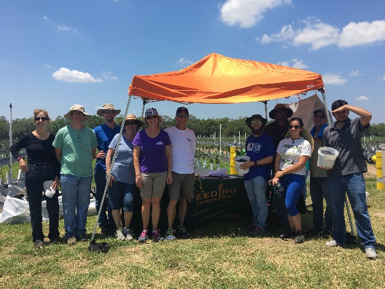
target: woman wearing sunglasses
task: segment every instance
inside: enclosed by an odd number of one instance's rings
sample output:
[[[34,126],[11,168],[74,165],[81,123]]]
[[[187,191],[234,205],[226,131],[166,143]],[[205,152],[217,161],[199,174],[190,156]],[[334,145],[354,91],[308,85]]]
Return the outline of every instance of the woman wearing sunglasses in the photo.
[[[290,227],[289,231],[280,236],[283,240],[294,236],[294,243],[303,243],[305,238],[302,232],[302,227],[301,216],[296,206],[297,202],[301,195],[306,181],[306,173],[305,166],[312,153],[311,136],[303,127],[303,122],[301,118],[294,117],[289,120],[289,127],[288,138],[283,139],[278,145],[275,163],[275,169],[276,173],[272,181],[273,186],[279,182],[284,189],[283,194],[284,194],[285,204],[288,214],[288,218]]]
[[[132,143],[134,147],[133,158],[134,156],[135,180],[136,186],[140,189],[142,198],[142,216],[143,230],[137,241],[145,243],[148,237],[148,228],[151,211],[152,223],[152,238],[155,242],[164,240],[160,233],[158,226],[160,214],[160,204],[166,184],[172,184],[172,169],[171,146],[169,135],[158,127],[163,120],[155,108],[148,108],[145,113],[145,122],[147,126],[145,130],[140,131],[135,137]]]
[[[55,156],[55,150],[52,144],[55,137],[47,129],[50,119],[46,110],[40,109],[34,109],[34,122],[37,129],[25,135],[16,143],[10,149],[12,154],[19,164],[20,168],[26,175],[25,182],[30,211],[32,231],[32,235],[35,248],[40,248],[44,246],[44,236],[42,228],[42,211],[41,206],[43,187],[43,183],[47,181],[54,181],[51,185],[52,190],[56,192],[52,195],[48,194],[44,196],[47,204],[47,208],[49,216],[49,238],[51,242],[57,242],[59,235],[58,227],[59,225],[59,214],[58,191],[60,171],[60,165]],[[24,148],[26,148],[28,165],[18,151]]]

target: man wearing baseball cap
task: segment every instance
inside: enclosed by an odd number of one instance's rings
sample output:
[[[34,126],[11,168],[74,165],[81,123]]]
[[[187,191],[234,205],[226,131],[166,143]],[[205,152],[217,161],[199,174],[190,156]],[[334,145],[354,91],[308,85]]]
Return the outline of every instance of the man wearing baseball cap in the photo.
[[[179,214],[178,218],[179,224],[176,231],[180,236],[185,237],[189,234],[184,226],[185,217],[187,210],[187,200],[194,198],[194,187],[195,179],[194,160],[196,145],[196,138],[194,132],[186,127],[189,117],[189,113],[187,107],[179,107],[176,112],[175,121],[176,119],[176,125],[165,129],[169,136],[171,143],[172,165],[172,170],[173,180],[172,184],[168,185],[170,200],[167,210],[168,224],[168,229],[166,232],[166,239],[169,240],[175,239],[175,231],[173,228],[173,224],[175,219],[177,202],[179,201]]]
[[[324,108],[314,110],[313,117],[314,127],[310,132],[314,139],[314,150],[310,160],[310,192],[312,201],[313,213],[313,226],[312,233],[315,235],[330,236],[332,228],[332,209],[329,195],[327,189],[327,171],[317,167],[318,155],[318,151],[322,144],[322,139],[324,130],[328,126],[326,112]],[[324,216],[323,201],[325,199],[326,205],[325,218]],[[324,230],[324,222],[325,221],[326,227]]]

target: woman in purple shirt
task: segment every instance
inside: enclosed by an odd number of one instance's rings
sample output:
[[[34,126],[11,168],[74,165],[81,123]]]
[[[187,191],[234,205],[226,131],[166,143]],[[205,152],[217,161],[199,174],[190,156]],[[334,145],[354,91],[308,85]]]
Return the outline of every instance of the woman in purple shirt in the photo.
[[[152,230],[152,237],[155,242],[165,240],[161,235],[158,226],[160,214],[160,203],[166,184],[172,184],[172,174],[171,143],[168,134],[160,129],[159,124],[163,121],[155,108],[148,108],[145,113],[145,121],[147,128],[139,132],[135,137],[132,143],[134,147],[133,153],[135,173],[135,182],[137,186],[141,191],[142,201],[142,214],[143,230],[138,240],[139,242],[143,243],[147,241],[148,233],[148,227],[151,210],[153,232]]]

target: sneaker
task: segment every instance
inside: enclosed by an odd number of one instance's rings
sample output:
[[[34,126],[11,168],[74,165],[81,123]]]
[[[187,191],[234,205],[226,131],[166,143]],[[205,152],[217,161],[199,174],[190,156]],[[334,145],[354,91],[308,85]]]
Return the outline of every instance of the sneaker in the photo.
[[[181,225],[177,227],[177,231],[178,235],[182,236],[180,237],[185,237],[189,236],[189,234],[186,228],[182,225]]]
[[[336,240],[332,239],[334,240],[331,240],[325,243],[326,246],[331,247],[335,247],[339,246],[339,245]]]
[[[254,235],[259,235],[261,233],[265,231],[265,229],[257,226],[255,226],[253,231],[251,233]]]
[[[144,243],[147,242],[148,236],[148,232],[147,230],[143,230],[141,234],[138,239],[138,240],[140,243]]]
[[[134,234],[134,233],[131,229],[127,228],[124,228],[122,231],[123,235],[125,236],[125,240],[128,241],[129,241],[133,240]]]
[[[294,237],[295,233],[290,229],[288,230],[283,234],[281,235],[280,236],[281,239],[286,239]]]
[[[158,228],[157,230],[153,230],[152,233],[152,238],[154,242],[164,241],[164,237],[161,236],[160,231]]]
[[[67,239],[67,244],[71,245],[76,243],[77,241],[75,237],[73,236]]]
[[[126,238],[121,230],[117,229],[119,230],[116,230],[115,234],[118,240],[123,241],[126,239]]]
[[[38,241],[37,239],[34,243],[34,248],[39,249],[43,248],[45,246],[44,242],[38,239]]]
[[[300,231],[299,230],[296,234],[296,237],[294,238],[294,242],[297,244],[303,243],[305,240],[305,238],[302,232]]]
[[[367,247],[369,248],[365,248],[366,257],[370,259],[375,259],[377,258],[377,254],[374,248],[372,247]]]
[[[165,236],[167,241],[168,240],[172,240],[176,239],[175,234],[175,230],[171,228],[167,230]]]

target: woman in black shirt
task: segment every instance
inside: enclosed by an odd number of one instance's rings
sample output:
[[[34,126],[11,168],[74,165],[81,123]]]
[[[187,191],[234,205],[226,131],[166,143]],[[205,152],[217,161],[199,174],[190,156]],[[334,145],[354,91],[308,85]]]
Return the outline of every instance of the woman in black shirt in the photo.
[[[33,241],[36,248],[44,247],[44,237],[42,227],[42,212],[41,207],[43,184],[46,181],[53,181],[51,187],[56,193],[51,197],[44,196],[46,200],[49,217],[49,239],[53,242],[57,242],[59,235],[58,227],[59,225],[59,214],[58,191],[60,171],[60,165],[55,156],[55,151],[52,143],[55,137],[51,133],[47,131],[47,126],[50,120],[47,111],[42,109],[34,109],[34,121],[36,128],[34,131],[25,135],[16,143],[10,148],[12,155],[18,162],[22,170],[26,175],[25,182],[30,211]],[[27,152],[27,166],[24,159],[18,152],[24,147]]]

